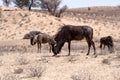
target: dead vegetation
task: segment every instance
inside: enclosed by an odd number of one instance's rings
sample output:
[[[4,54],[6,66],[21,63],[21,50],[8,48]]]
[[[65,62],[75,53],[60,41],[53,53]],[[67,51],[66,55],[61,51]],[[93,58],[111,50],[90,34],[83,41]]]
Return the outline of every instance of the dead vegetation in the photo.
[[[103,59],[102,62],[104,64],[110,65],[110,60],[108,59]]]
[[[29,61],[26,57],[22,56],[18,56],[20,57],[17,57],[15,61],[16,61],[18,65],[25,65],[29,63]]]
[[[29,67],[29,71],[27,72],[29,72],[28,76],[32,77],[36,77],[40,78],[43,74],[45,71],[45,65],[44,68],[42,64],[39,65],[35,66],[31,66]]]
[[[78,72],[78,73],[71,76],[71,79],[74,80],[97,80],[97,79],[92,77],[92,73],[91,73],[88,71],[82,71]]]
[[[1,78],[1,80],[20,80],[20,77],[15,74],[9,73],[5,73],[7,74],[3,74]]]

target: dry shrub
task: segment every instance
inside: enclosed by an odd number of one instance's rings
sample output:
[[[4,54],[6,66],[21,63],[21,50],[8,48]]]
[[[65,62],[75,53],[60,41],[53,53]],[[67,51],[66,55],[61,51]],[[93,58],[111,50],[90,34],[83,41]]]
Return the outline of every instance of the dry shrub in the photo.
[[[74,75],[70,78],[72,78],[72,80],[92,80],[90,77],[89,75],[89,78],[85,79],[87,78],[82,78],[82,77],[78,75]]]
[[[95,75],[97,74],[92,71],[88,69],[84,69],[86,70],[82,70],[73,74],[71,77],[72,80],[101,80],[99,76]]]
[[[15,69],[14,70],[14,74],[19,74],[23,72],[23,69],[21,68],[17,68]]]
[[[69,60],[67,61],[72,63],[76,61],[75,57],[73,56],[71,56],[67,59]]]
[[[10,73],[6,73],[5,75],[4,73],[0,80],[20,80],[20,77],[14,74]]]
[[[36,66],[31,66],[29,69],[29,75],[28,73],[29,77],[36,77],[40,78],[43,74],[45,70],[45,67],[44,67],[40,65]]]
[[[16,60],[19,65],[25,65],[29,63],[29,60],[23,56],[21,56],[16,59]]]
[[[91,74],[87,72],[81,71],[80,73],[72,75],[71,78],[73,80],[94,80],[91,78]]]
[[[110,61],[107,59],[103,59],[102,62],[104,64],[110,65]]]

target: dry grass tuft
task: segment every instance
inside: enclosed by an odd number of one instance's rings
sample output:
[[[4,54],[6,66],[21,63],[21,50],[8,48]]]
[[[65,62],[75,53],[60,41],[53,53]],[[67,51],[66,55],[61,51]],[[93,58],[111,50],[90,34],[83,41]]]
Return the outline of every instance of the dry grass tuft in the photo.
[[[21,56],[17,58],[16,61],[19,65],[25,65],[29,63],[29,60],[23,56]]]
[[[110,65],[110,61],[107,59],[103,59],[102,62],[104,64]]]
[[[90,73],[82,72],[81,73],[72,75],[71,78],[73,80],[94,80],[91,78],[91,74]]]
[[[31,66],[29,69],[29,75],[28,73],[29,77],[36,77],[40,78],[43,74],[45,70],[46,69],[42,66],[40,65],[38,66]]]
[[[16,75],[11,73],[6,73],[8,74],[4,74],[1,78],[0,80],[20,80],[20,77]]]
[[[21,68],[17,68],[15,69],[14,70],[14,74],[19,74],[23,72],[23,69]]]
[[[72,63],[76,61],[75,57],[71,56],[67,59],[69,60],[67,61]]]

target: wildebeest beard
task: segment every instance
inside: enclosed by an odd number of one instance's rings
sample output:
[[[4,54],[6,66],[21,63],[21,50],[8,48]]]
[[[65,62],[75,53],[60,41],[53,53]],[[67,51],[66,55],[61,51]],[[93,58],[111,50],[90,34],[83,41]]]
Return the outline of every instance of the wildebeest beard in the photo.
[[[52,50],[54,54],[55,55],[59,54],[61,52],[61,48],[62,48],[65,42],[61,41],[57,42],[55,43],[57,44],[52,45]]]

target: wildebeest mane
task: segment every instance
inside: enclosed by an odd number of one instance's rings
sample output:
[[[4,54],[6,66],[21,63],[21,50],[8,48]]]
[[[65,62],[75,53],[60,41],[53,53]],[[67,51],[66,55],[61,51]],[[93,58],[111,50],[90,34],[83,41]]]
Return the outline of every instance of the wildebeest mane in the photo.
[[[65,31],[64,27],[60,27],[58,30],[58,31],[55,36],[55,41],[59,41],[59,40],[63,41],[65,37],[65,35],[62,35],[66,32]]]

